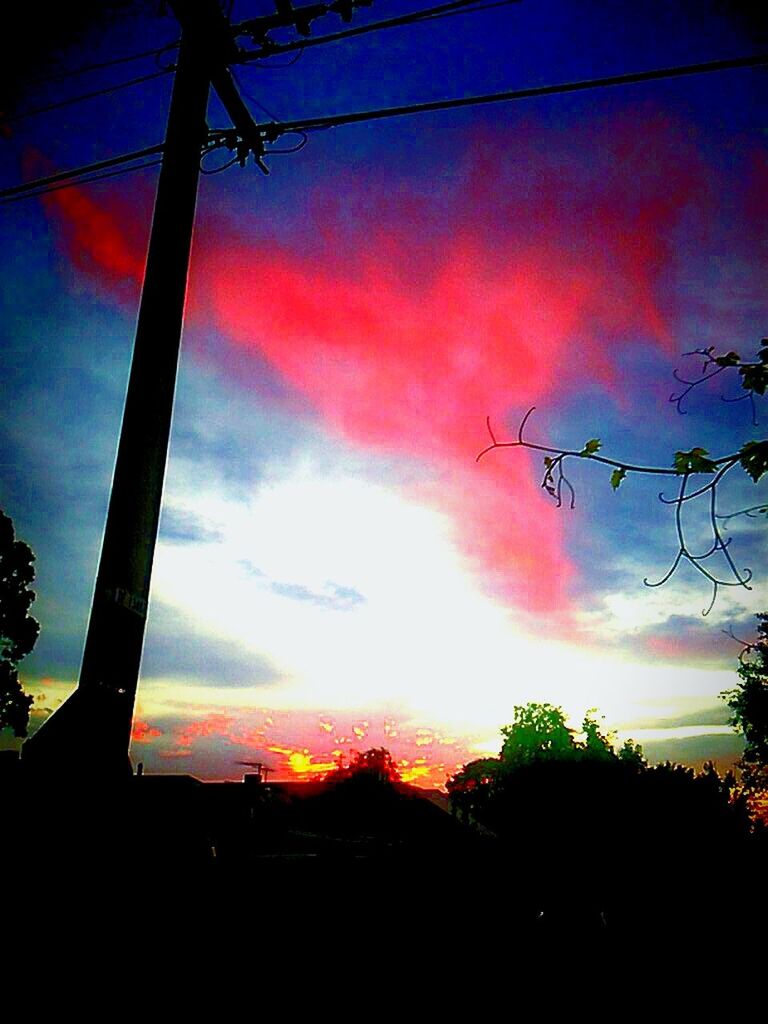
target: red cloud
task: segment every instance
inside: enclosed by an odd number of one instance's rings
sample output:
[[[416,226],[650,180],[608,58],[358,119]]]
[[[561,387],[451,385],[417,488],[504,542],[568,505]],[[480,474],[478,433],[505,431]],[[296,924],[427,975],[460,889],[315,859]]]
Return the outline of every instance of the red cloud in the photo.
[[[74,267],[94,275],[102,287],[111,292],[137,294],[144,275],[144,239],[137,236],[137,226],[140,222],[127,206],[116,202],[111,197],[107,204],[81,187],[59,189],[44,196],[42,200],[48,213],[63,227],[63,245]],[[30,148],[24,152],[23,170],[28,179],[52,173],[53,165],[38,151]]]
[[[456,737],[406,721],[399,723],[391,717],[374,715],[361,721],[344,712],[328,715],[309,710],[271,712],[239,709],[236,715],[219,711],[210,712],[198,718],[178,722],[171,735],[172,746],[157,750],[161,758],[194,758],[195,773],[207,777],[240,777],[251,759],[266,762],[272,777],[279,779],[304,779],[321,777],[338,765],[340,757],[348,762],[356,751],[383,745],[390,750],[403,779],[425,787],[442,786],[447,778],[472,757],[470,737]],[[218,739],[219,756],[212,756],[197,746],[198,739]]]
[[[203,737],[227,735],[235,728],[237,719],[233,716],[220,713],[211,713],[186,723],[182,729],[175,737],[175,742],[179,747],[188,748],[198,738]]]
[[[484,440],[483,420],[487,414],[502,430],[507,411],[554,399],[570,362],[572,377],[610,387],[614,382],[613,361],[602,340],[634,326],[643,336],[667,345],[669,336],[646,274],[639,274],[649,246],[638,240],[625,255],[626,272],[608,274],[604,252],[589,262],[535,238],[508,253],[488,252],[477,239],[458,235],[444,253],[441,265],[418,287],[402,280],[386,245],[369,242],[354,261],[361,269],[356,279],[285,252],[263,253],[231,243],[204,260],[204,273],[218,329],[238,346],[265,359],[318,411],[323,421],[347,440],[386,452],[418,457],[439,470],[440,482],[434,491],[436,505],[453,513],[465,554],[512,599],[534,613],[564,608],[572,569],[563,548],[561,516],[543,496],[526,459],[492,457],[478,467],[473,459]]]
[[[567,611],[569,586],[574,571],[565,549],[562,516],[542,493],[528,458],[496,455],[477,467],[473,458],[484,442],[484,418],[489,414],[501,434],[510,409],[518,415],[534,403],[554,403],[562,393],[597,384],[621,397],[615,366],[619,346],[630,339],[672,350],[668,314],[669,238],[692,193],[700,207],[707,202],[701,163],[675,127],[648,113],[593,131],[589,150],[602,154],[591,167],[570,141],[567,166],[542,151],[542,134],[523,129],[521,142],[475,137],[464,170],[464,185],[447,200],[392,198],[391,182],[344,182],[345,202],[368,211],[351,227],[334,204],[321,205],[313,225],[324,244],[309,257],[274,244],[258,247],[235,240],[202,246],[198,275],[218,329],[240,349],[267,360],[334,432],[352,442],[387,453],[416,457],[433,469],[420,493],[454,518],[459,544],[472,565],[503,595],[532,613]],[[542,157],[521,196],[517,161]],[[368,200],[366,189],[388,200],[388,209]]]
[[[691,193],[704,203],[702,166],[676,126],[643,112],[592,131],[588,147],[578,148],[572,138],[557,160],[545,148],[550,135],[523,126],[515,140],[477,137],[465,149],[474,155],[463,168],[464,184],[446,200],[397,198],[373,227],[364,218],[350,229],[331,204],[315,204],[316,245],[313,254],[239,240],[221,224],[200,235],[196,253],[194,319],[211,316],[217,329],[238,351],[267,362],[319,415],[328,428],[351,443],[420,460],[429,467],[420,493],[454,518],[458,543],[471,564],[501,593],[532,613],[566,611],[573,570],[565,551],[562,517],[542,493],[529,461],[521,456],[489,458],[478,466],[473,459],[484,442],[484,419],[489,414],[501,433],[511,408],[518,414],[533,403],[549,402],[587,382],[616,390],[616,348],[630,338],[670,349],[664,279],[671,269],[668,240]],[[66,220],[69,251],[77,266],[96,265],[112,280],[138,280],[143,265],[114,215],[72,189],[47,199]],[[378,193],[375,181],[346,188],[344,198],[371,211],[367,190]],[[527,179],[518,167],[526,158],[536,162]],[[391,197],[392,189],[379,182],[378,194]]]
[[[133,724],[131,734],[131,742],[136,743],[144,743],[163,735],[162,730],[151,726],[145,721],[135,718]]]

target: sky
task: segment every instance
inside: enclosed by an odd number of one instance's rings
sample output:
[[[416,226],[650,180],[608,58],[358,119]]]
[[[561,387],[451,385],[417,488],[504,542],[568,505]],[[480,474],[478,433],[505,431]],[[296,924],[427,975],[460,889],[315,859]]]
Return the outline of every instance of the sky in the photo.
[[[428,114],[313,132],[300,152],[267,155],[268,178],[252,165],[221,170],[228,154],[211,153],[203,163],[174,420],[131,753],[151,772],[189,772],[205,779],[239,779],[245,760],[265,762],[277,778],[312,778],[355,750],[386,745],[408,781],[436,787],[468,759],[497,752],[515,706],[534,699],[563,706],[576,729],[588,708],[598,708],[618,740],[632,735],[652,760],[730,763],[741,749],[718,693],[734,684],[739,645],[722,631],[754,638],[754,614],[765,609],[764,518],[726,520],[735,564],[754,571],[753,588],[722,588],[710,613],[711,587],[690,565],[656,588],[678,552],[673,509],[658,501],[659,480],[631,473],[614,494],[608,467],[570,460],[576,507],[558,508],[543,488],[541,453],[504,448],[475,460],[488,443],[487,416],[499,440],[512,440],[528,408],[527,439],[576,451],[597,437],[606,456],[669,468],[675,451],[700,446],[719,457],[763,436],[766,408],[721,400],[739,395],[738,379],[726,375],[691,392],[679,413],[672,372],[698,375],[702,361],[683,354],[706,345],[752,357],[768,326],[766,71],[738,71]],[[114,463],[157,176],[154,168],[3,206],[0,434],[0,504],[36,555],[38,646],[19,668],[38,725],[76,685]],[[765,53],[766,28],[733,4],[524,2],[363,36],[236,69],[242,95],[257,120],[290,120]],[[85,27],[19,82],[3,134],[0,188],[162,141],[171,75],[46,112],[24,114],[155,71],[173,52],[53,82],[38,79],[174,42],[172,17],[142,4]],[[767,498],[739,469],[722,483],[718,511],[729,513]],[[690,503],[684,524],[694,549],[707,547],[707,508]],[[355,24],[401,14],[427,4],[379,1],[355,14]],[[265,1],[233,3],[234,23],[271,9]],[[226,116],[213,98],[208,124],[226,128]],[[330,15],[314,26],[318,35],[344,26]]]

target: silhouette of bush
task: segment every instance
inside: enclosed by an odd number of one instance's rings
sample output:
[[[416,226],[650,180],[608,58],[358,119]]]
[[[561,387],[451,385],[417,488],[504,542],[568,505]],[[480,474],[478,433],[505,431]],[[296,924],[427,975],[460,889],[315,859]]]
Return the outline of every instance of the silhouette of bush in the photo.
[[[739,764],[743,781],[753,800],[760,795],[768,792],[768,613],[757,614],[758,624],[758,639],[753,643],[744,645],[737,671],[740,681],[736,687],[722,694],[732,713],[729,723],[745,737],[745,749]]]
[[[34,555],[28,545],[15,539],[12,520],[0,510],[0,728],[11,728],[16,736],[26,736],[32,697],[24,693],[18,678],[17,665],[33,648],[39,634],[39,623],[27,613],[36,596],[29,586],[34,579]]]
[[[549,705],[531,705],[516,709],[515,723],[502,730],[505,740],[499,757],[470,762],[447,783],[454,811],[464,820],[496,835],[523,883],[553,893],[588,892],[604,903],[631,889],[656,894],[665,890],[692,894],[711,877],[713,865],[739,856],[751,830],[745,799],[737,795],[734,776],[720,777],[711,763],[698,775],[690,768],[670,763],[649,767],[635,743],[626,744],[616,753],[589,713],[581,740],[567,729],[562,711]]]

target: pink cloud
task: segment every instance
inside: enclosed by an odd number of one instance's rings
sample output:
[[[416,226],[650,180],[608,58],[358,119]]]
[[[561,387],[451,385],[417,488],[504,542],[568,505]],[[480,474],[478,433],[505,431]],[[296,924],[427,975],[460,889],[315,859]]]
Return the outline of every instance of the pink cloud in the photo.
[[[41,199],[50,217],[56,221],[62,232],[60,241],[74,268],[87,274],[107,293],[123,298],[137,296],[143,278],[145,262],[144,250],[146,242],[141,226],[142,218],[137,217],[128,204],[111,196],[108,201],[89,193],[87,189],[74,187],[53,191]],[[23,155],[23,173],[29,179],[52,173],[55,169],[48,159],[36,149],[28,148]]]
[[[134,717],[131,734],[131,743],[146,743],[163,735],[162,730],[151,726],[145,721]]]
[[[679,128],[651,111],[641,109],[617,121],[583,130],[590,146],[561,145],[559,159],[547,150],[549,134],[524,123],[514,137],[477,134],[465,147],[462,185],[440,203],[402,191],[394,203],[384,182],[347,178],[344,201],[368,210],[353,227],[342,223],[339,203],[324,202],[322,189],[312,210],[318,243],[311,255],[259,239],[245,240],[225,224],[198,234],[189,317],[199,324],[209,320],[232,352],[268,364],[338,438],[367,449],[423,462],[425,482],[411,491],[452,517],[457,542],[468,562],[500,596],[531,613],[568,612],[575,571],[565,548],[562,516],[542,493],[528,458],[475,460],[488,414],[502,434],[508,415],[596,384],[622,401],[616,359],[629,338],[671,352],[668,300],[672,233],[691,196],[702,210],[708,201],[702,164]],[[124,212],[99,206],[75,189],[50,195],[46,203],[64,221],[67,250],[77,267],[99,270],[108,282],[137,282],[144,263],[126,231]],[[537,167],[522,184],[517,168],[526,159]],[[388,197],[367,203],[369,193]],[[226,351],[214,356],[227,366]]]

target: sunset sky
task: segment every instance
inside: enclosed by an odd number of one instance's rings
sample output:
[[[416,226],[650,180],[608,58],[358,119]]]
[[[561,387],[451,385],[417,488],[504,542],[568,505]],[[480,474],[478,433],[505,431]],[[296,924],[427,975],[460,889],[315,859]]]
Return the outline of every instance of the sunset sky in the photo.
[[[500,439],[511,439],[529,407],[528,439],[576,449],[600,437],[605,456],[669,467],[675,450],[702,446],[718,457],[764,435],[768,409],[720,400],[739,395],[738,379],[726,376],[691,393],[682,416],[670,402],[674,369],[696,375],[702,363],[682,353],[710,345],[751,357],[768,329],[768,173],[765,69],[738,71],[408,117],[311,133],[301,152],[268,156],[269,178],[251,164],[201,178],[177,399],[131,756],[148,770],[238,779],[243,759],[264,761],[278,778],[307,777],[331,767],[343,751],[388,747],[408,780],[436,786],[469,758],[499,751],[501,728],[528,699],[563,705],[577,727],[586,708],[599,707],[611,729],[640,741],[651,759],[729,762],[740,751],[718,692],[733,684],[738,646],[723,630],[753,638],[754,612],[766,610],[765,518],[729,520],[733,559],[756,573],[753,589],[724,588],[709,616],[710,586],[686,565],[658,590],[642,584],[663,577],[677,551],[673,510],[658,501],[659,480],[631,474],[614,494],[606,466],[573,464],[576,507],[558,509],[543,489],[541,455],[514,449],[475,458],[488,442],[487,415]],[[156,168],[3,206],[0,439],[0,505],[36,553],[39,642],[20,670],[40,722],[76,684],[114,463],[157,174]],[[368,35],[235,70],[244,97],[256,120],[285,120],[584,79],[765,52],[766,34],[736,4],[527,1]],[[61,81],[25,83],[4,135],[0,187],[162,142],[171,75],[32,117],[26,112],[158,70],[152,57]],[[176,23],[148,5],[82,34],[41,75],[173,43]],[[767,499],[740,469],[721,489],[722,513]],[[356,25],[428,6],[424,0],[380,0],[354,15]],[[706,548],[706,509],[691,508],[686,528]],[[271,10],[268,0],[234,3],[233,22]],[[318,35],[345,27],[331,16],[314,24]],[[225,128],[226,116],[213,99],[208,124]],[[227,159],[216,152],[202,164],[210,172]]]

